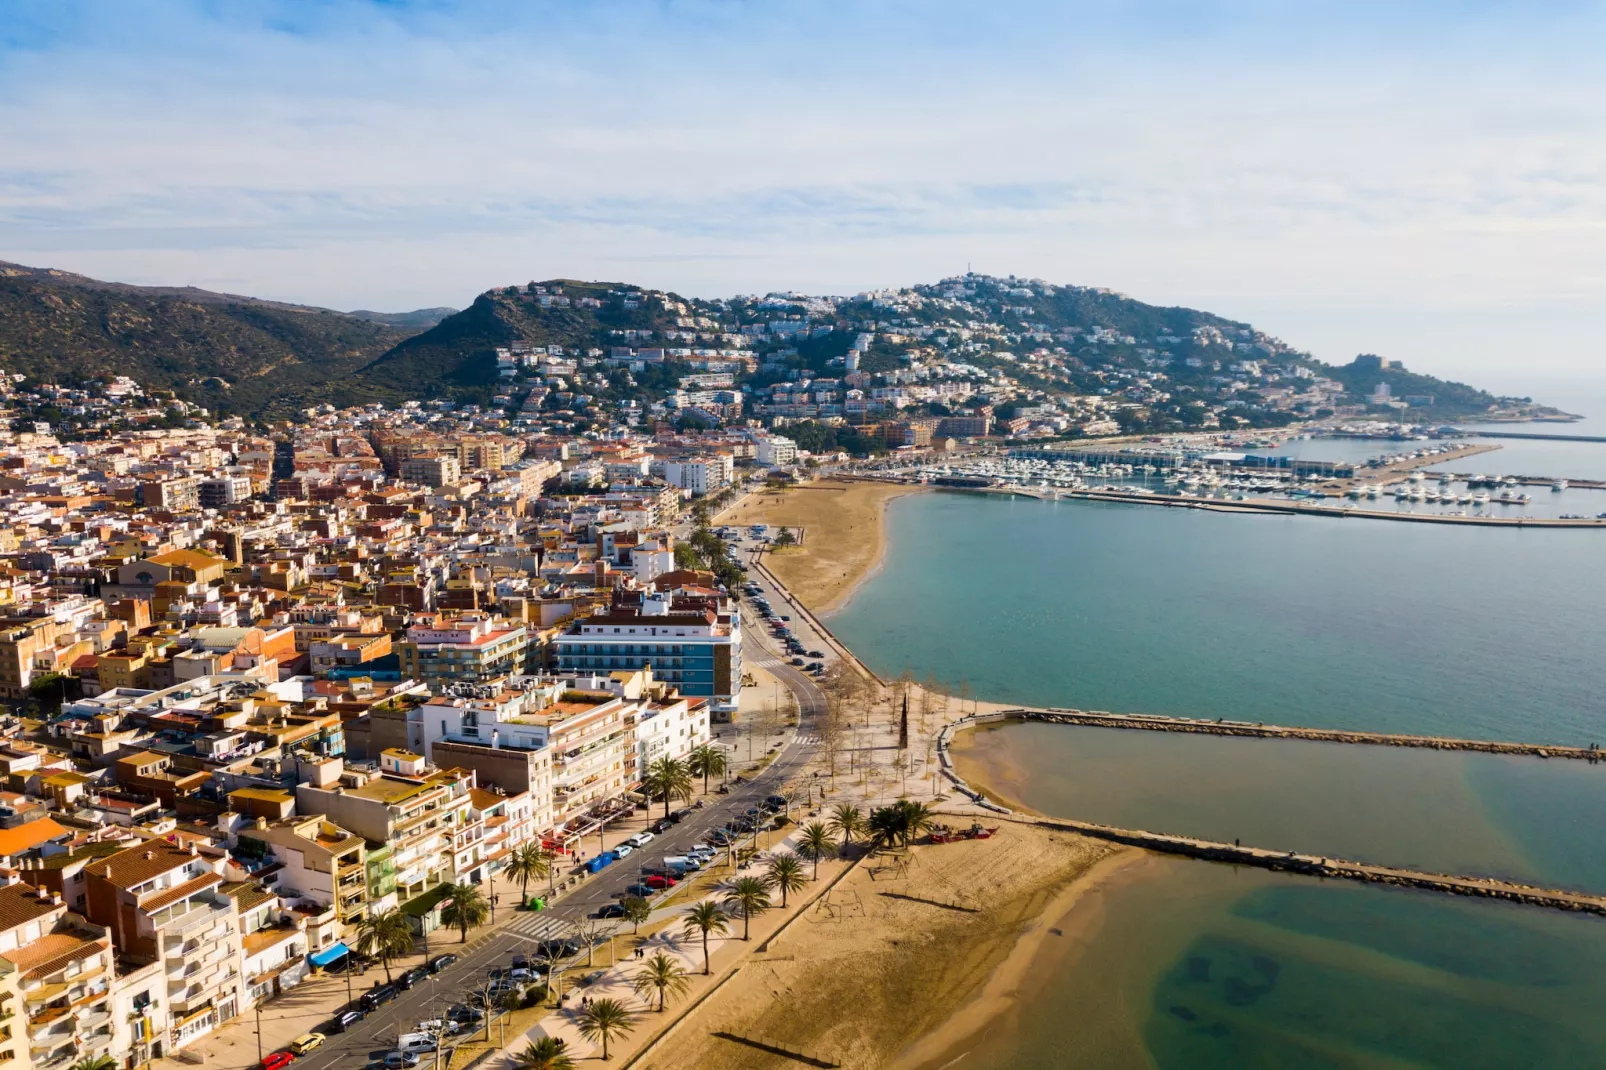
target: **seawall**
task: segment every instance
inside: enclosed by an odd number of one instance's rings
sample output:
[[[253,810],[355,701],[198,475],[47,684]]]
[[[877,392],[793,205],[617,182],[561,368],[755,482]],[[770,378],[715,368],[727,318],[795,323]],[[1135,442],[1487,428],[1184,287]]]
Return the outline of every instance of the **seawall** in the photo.
[[[1179,718],[1138,714],[1122,714],[1054,708],[1039,710],[1025,708],[1006,711],[1000,717],[1109,728],[1261,738],[1297,739],[1323,742],[1467,751],[1548,758],[1578,759],[1594,763],[1606,760],[1606,752],[1596,747],[1575,747],[1508,741],[1493,741],[1271,725],[1247,722]]]
[[[1606,916],[1606,896],[1552,889],[1491,878],[1427,872],[1227,843],[1061,818],[1039,818],[1020,815],[991,801],[968,784],[955,769],[948,751],[953,734],[979,725],[1024,720],[1046,720],[1054,723],[1095,724],[1154,730],[1182,730],[1229,729],[1216,734],[1249,735],[1264,738],[1307,738],[1343,742],[1417,746],[1582,758],[1595,762],[1601,753],[1585,748],[1552,748],[1526,744],[1358,733],[1300,734],[1303,730],[1273,726],[1211,722],[1187,722],[1166,718],[1126,718],[1111,714],[1043,713],[1024,709],[968,716],[942,726],[936,742],[942,774],[974,804],[1009,819],[1200,860],[1250,866],[1308,876],[1350,880],[1450,894],[1495,899],[1560,910]]]

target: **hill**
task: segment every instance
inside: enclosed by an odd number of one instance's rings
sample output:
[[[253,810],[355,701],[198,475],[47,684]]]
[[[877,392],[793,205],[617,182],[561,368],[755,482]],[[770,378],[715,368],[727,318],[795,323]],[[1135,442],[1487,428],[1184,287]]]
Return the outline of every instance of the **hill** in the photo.
[[[415,332],[329,310],[212,292],[191,287],[149,287],[104,282],[69,273],[0,263],[0,368],[50,382],[118,374],[131,376],[149,389],[168,390],[222,413],[273,414],[311,399],[342,404],[401,396],[396,387],[353,378],[353,373]]]
[[[444,306],[440,306],[396,313],[384,313],[367,310],[354,310],[345,314],[355,318],[399,328],[413,328],[424,330],[434,326],[447,317],[457,313],[457,309]]]
[[[102,282],[69,273],[0,263],[0,368],[47,380],[125,374],[222,412],[279,417],[307,405],[437,398],[486,404],[503,392],[526,393],[535,382],[502,379],[495,351],[518,341],[580,359],[587,370],[553,399],[554,406],[596,411],[628,399],[652,406],[692,374],[737,349],[755,365],[736,379],[751,394],[795,379],[840,378],[852,364],[865,373],[955,374],[1011,384],[1003,403],[1005,412],[1064,397],[1099,395],[1118,401],[1129,430],[1163,430],[1225,424],[1256,426],[1367,405],[1380,382],[1409,403],[1412,419],[1447,420],[1521,409],[1471,386],[1414,374],[1372,355],[1333,367],[1243,322],[1191,308],[1154,306],[1105,289],[969,274],[932,283],[837,298],[784,293],[705,301],[620,283],[557,279],[489,290],[460,312],[438,307],[399,313],[343,312],[181,287],[150,287]],[[1286,400],[1308,398],[1310,383],[1334,385],[1320,401]],[[651,358],[593,361],[641,350]]]

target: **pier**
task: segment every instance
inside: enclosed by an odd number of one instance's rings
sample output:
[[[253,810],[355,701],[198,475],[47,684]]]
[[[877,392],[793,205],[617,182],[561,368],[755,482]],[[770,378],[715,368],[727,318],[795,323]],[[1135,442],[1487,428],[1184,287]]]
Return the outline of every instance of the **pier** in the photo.
[[[1465,431],[1456,436],[1491,438],[1499,438],[1525,440],[1538,440],[1593,443],[1606,443],[1606,436],[1591,436],[1548,433],[1491,431]]]
[[[1139,830],[1124,829],[1075,820],[1043,818],[1031,821],[1040,827],[1061,830],[1171,854],[1236,865],[1244,865],[1314,877],[1352,880],[1435,892],[1502,900],[1553,909],[1606,916],[1606,896],[1544,888],[1491,878],[1434,873],[1289,852],[1284,852]]]
[[[1023,720],[1108,728],[1273,739],[1293,739],[1322,742],[1464,751],[1532,757],[1581,760],[1594,763],[1606,760],[1606,752],[1596,747],[1561,746],[1521,742],[1494,741],[1272,725],[1260,723],[1050,708],[1040,710],[1023,708],[1004,711],[1002,717]]]
[[[1259,868],[1321,878],[1343,879],[1440,893],[1500,900],[1551,909],[1606,916],[1606,896],[1536,886],[1489,877],[1436,873],[1136,829],[1127,829],[1074,819],[1038,817],[1013,812],[970,786],[954,768],[949,750],[953,734],[982,725],[1028,720],[1164,731],[1192,731],[1263,738],[1291,738],[1378,745],[1411,746],[1599,761],[1603,753],[1595,748],[1555,747],[1533,744],[1299,728],[1244,722],[1213,721],[1065,710],[1044,711],[1019,709],[967,716],[943,726],[936,740],[941,773],[973,804],[1008,819],[1199,860]]]

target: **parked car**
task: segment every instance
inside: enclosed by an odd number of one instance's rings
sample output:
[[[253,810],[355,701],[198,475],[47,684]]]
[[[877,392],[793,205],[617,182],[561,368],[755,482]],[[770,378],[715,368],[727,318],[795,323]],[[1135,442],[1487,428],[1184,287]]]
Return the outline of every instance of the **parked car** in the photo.
[[[821,650],[812,650],[807,653],[811,658],[821,659],[826,656],[825,652]]]
[[[634,897],[649,898],[656,890],[647,883],[638,882],[627,886],[622,892],[615,894],[622,898]]]
[[[690,814],[690,810],[686,808],[681,808],[670,813],[667,820],[672,824],[677,824],[684,820]]]
[[[365,1017],[364,1012],[353,1008],[338,1012],[324,1027],[324,1031],[334,1033],[343,1033]]]
[[[295,1060],[294,1053],[284,1050],[279,1050],[271,1053],[263,1057],[260,1064],[263,1070],[282,1070]]]
[[[633,847],[627,843],[621,845],[613,850],[618,859],[626,857],[634,851]]]
[[[673,825],[673,821],[668,818],[661,818],[654,823],[650,828],[654,834],[661,834],[670,830]]]
[[[655,838],[655,834],[649,831],[642,831],[628,838],[625,842],[634,848],[638,848],[643,847]]]
[[[567,957],[577,955],[581,949],[580,944],[575,940],[564,938],[548,938],[538,942],[536,946],[536,953],[540,958]]]
[[[466,1024],[470,1024],[482,1020],[484,1016],[482,1012],[472,1007],[462,1004],[457,1004],[448,1009],[448,1016],[451,1020]]]
[[[625,910],[622,904],[618,903],[611,903],[601,907],[590,916],[596,919],[624,918],[625,914]]]
[[[431,1052],[436,1050],[437,1044],[435,1037],[423,1032],[402,1033],[398,1038],[397,1050],[406,1053]]]
[[[431,970],[426,966],[419,966],[410,969],[397,977],[396,983],[402,990],[410,990],[415,984],[431,976]]]
[[[459,955],[448,953],[433,957],[427,964],[430,971],[437,974],[446,968],[458,961]]]
[[[317,1032],[309,1032],[298,1037],[289,1044],[290,1051],[299,1057],[315,1050],[323,1044],[326,1039],[325,1035]]]
[[[729,843],[732,838],[729,832],[724,829],[716,829],[710,835],[710,839],[712,843],[719,846],[723,846]]]
[[[766,797],[764,804],[765,808],[773,812],[785,809],[787,805],[788,801],[784,795],[773,794]]]
[[[399,995],[399,989],[393,984],[378,985],[362,996],[359,1002],[363,1010],[370,1012],[377,1007],[394,1000]]]
[[[412,1052],[392,1051],[385,1056],[384,1061],[385,1070],[410,1070],[419,1064],[419,1055]]]
[[[645,883],[648,888],[654,890],[661,890],[673,887],[678,883],[675,878],[666,875],[658,874],[646,878]]]
[[[791,660],[791,664],[798,667],[801,667],[805,665],[805,659],[801,657],[793,657]]]

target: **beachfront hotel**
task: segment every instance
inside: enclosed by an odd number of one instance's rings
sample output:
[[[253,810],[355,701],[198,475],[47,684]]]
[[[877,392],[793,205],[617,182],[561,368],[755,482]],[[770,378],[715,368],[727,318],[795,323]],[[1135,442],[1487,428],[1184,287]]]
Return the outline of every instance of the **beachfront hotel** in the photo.
[[[603,674],[649,667],[655,679],[672,685],[688,697],[708,699],[713,714],[726,717],[737,708],[741,686],[741,633],[739,616],[715,594],[644,595],[638,592],[620,591],[611,609],[576,621],[566,633],[553,638],[552,645],[558,673]]]

